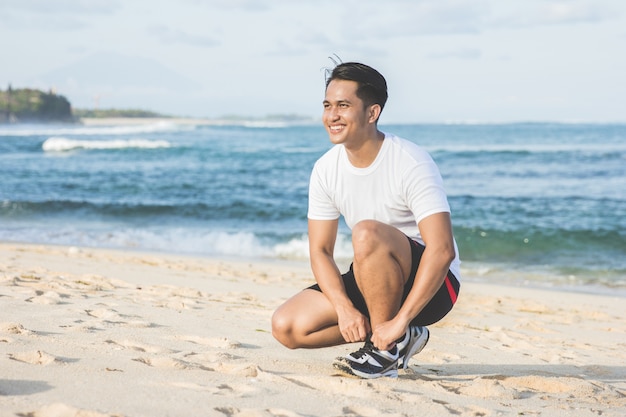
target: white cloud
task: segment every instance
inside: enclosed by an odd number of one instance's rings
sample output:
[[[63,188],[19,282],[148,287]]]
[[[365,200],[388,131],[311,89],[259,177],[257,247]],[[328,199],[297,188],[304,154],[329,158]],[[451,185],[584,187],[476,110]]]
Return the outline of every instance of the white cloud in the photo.
[[[619,14],[612,1],[600,0],[593,1],[587,0],[552,1],[548,0],[529,0],[524,2],[519,2],[510,10],[496,17],[490,22],[490,26],[501,28],[517,29],[556,25],[589,24],[593,24],[616,18]]]
[[[121,4],[115,0],[108,1],[104,0],[62,0],[48,1],[26,0],[1,0],[0,5],[0,14],[2,18],[2,22],[13,30],[22,32],[29,31],[74,31],[87,28],[91,18],[101,16],[110,16],[121,10]]]
[[[26,12],[30,15],[43,15],[56,14],[79,15],[110,14],[120,9],[121,3],[117,0],[52,0],[48,1],[32,0],[3,0],[0,3],[0,10],[18,12]]]
[[[369,2],[359,7],[345,10],[342,21],[345,22],[342,33],[349,39],[357,40],[364,37],[369,39],[402,37],[418,35],[424,35],[471,34],[480,32],[485,20],[489,16],[490,8],[487,2],[483,0],[478,0],[470,2],[459,0],[440,1],[434,0],[425,0],[421,1],[400,1],[390,2],[383,5],[379,2]]]
[[[43,74],[39,77],[50,85],[61,87],[69,80],[77,89],[102,88],[113,89],[130,88],[134,87],[173,92],[188,92],[197,89],[199,85],[152,59],[125,55],[114,52],[98,52],[65,66]]]
[[[261,12],[270,10],[280,2],[279,0],[268,1],[254,0],[213,0],[209,1],[205,0],[185,0],[185,2],[210,9],[237,10],[244,12]]]
[[[434,59],[454,59],[471,60],[480,59],[482,55],[481,50],[477,48],[465,47],[460,47],[453,50],[439,50],[435,52],[430,53],[427,57]]]
[[[187,33],[186,31],[176,28],[172,28],[162,25],[156,25],[158,26],[153,26],[148,29],[148,33],[157,37],[161,42],[170,43],[176,43],[199,47],[207,47],[211,48],[220,45],[220,41],[212,37]]]

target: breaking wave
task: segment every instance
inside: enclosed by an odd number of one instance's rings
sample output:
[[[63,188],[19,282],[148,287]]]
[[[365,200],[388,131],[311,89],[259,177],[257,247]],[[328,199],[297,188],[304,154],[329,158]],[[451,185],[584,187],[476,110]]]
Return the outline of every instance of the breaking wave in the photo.
[[[168,141],[160,140],[130,139],[106,140],[79,140],[60,137],[51,137],[42,143],[42,149],[46,152],[61,152],[80,149],[87,150],[109,150],[135,148],[153,149],[160,148],[168,148],[172,145]]]

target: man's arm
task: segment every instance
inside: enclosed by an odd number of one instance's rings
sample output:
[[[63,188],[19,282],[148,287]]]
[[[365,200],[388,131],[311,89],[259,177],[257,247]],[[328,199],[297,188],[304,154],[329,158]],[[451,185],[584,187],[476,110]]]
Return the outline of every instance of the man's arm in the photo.
[[[353,305],[347,294],[338,268],[334,259],[334,249],[338,228],[338,220],[309,220],[308,225],[310,259],[313,273],[318,284],[335,309],[338,319],[339,329],[346,342],[353,342],[364,341],[370,330],[369,321]]]
[[[425,249],[420,262],[413,286],[404,304],[397,315],[408,324],[411,320],[419,314],[440,288],[448,272],[451,263],[456,256],[451,222],[449,213],[438,213],[427,217],[418,224],[420,232],[425,244]]]

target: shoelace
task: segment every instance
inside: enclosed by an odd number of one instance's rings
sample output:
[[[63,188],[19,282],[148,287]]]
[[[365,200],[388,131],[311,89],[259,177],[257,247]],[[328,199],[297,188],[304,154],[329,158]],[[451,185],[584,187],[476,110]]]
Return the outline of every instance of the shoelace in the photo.
[[[373,351],[377,351],[380,352],[373,344],[369,338],[365,341],[365,342],[364,346],[360,348],[360,349],[350,355],[356,359],[360,359],[364,356],[369,354],[369,353]],[[389,352],[394,355],[393,351],[397,351],[399,354],[399,348],[398,350],[397,345],[395,345]]]
[[[371,351],[375,349],[374,345],[373,344],[369,338],[365,341],[365,345],[355,352],[351,354],[354,357],[359,359],[366,355]]]

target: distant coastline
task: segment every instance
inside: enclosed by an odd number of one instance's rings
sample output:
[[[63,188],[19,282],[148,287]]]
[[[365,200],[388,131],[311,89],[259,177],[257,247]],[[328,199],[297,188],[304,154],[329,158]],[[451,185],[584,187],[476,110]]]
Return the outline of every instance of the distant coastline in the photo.
[[[10,84],[6,90],[0,90],[0,124],[41,123],[75,123],[87,125],[130,125],[166,122],[179,124],[260,126],[264,127],[312,124],[318,122],[315,118],[294,114],[277,114],[260,117],[250,117],[238,115],[228,115],[215,118],[204,118],[177,116],[168,115],[149,110],[112,108],[104,109],[89,109],[73,108],[68,99],[52,90],[48,92],[30,88],[13,89]]]
[[[210,119],[198,118],[175,117],[165,116],[161,116],[159,117],[82,117],[77,120],[77,122],[86,126],[107,126],[142,125],[162,123],[170,123],[182,125],[212,125],[219,124],[215,121]]]
[[[136,116],[114,115],[114,112],[107,115],[101,114],[96,116],[90,115],[78,117],[77,122],[87,126],[128,125],[140,125],[162,123],[169,123],[181,125],[199,125],[222,126],[270,127],[280,127],[296,125],[310,125],[319,123],[317,119],[310,117],[294,115],[271,115],[263,117],[227,116],[216,118],[205,118],[173,116],[167,115]]]

